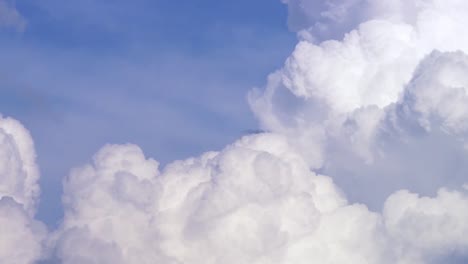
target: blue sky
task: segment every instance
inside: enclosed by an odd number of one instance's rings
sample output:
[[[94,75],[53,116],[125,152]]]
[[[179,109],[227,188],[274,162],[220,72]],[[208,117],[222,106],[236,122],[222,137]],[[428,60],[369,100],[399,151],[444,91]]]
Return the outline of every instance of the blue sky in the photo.
[[[42,196],[37,217],[53,227],[61,216],[61,180],[71,168],[87,162],[94,152],[106,143],[134,143],[140,145],[148,156],[154,157],[164,164],[175,159],[181,159],[207,151],[219,149],[257,126],[245,99],[246,92],[254,86],[263,86],[267,75],[281,66],[284,60],[294,47],[296,41],[295,34],[287,31],[287,8],[278,1],[264,0],[217,1],[213,0],[193,1],[146,0],[126,1],[93,1],[25,0],[16,2],[17,9],[28,23],[23,33],[5,29],[0,35],[0,113],[20,120],[31,132],[35,143],[42,175],[41,180]]]
[[[192,263],[362,263],[468,263],[468,87],[468,38],[466,34],[468,3],[458,0],[392,1],[344,0],[241,0],[237,1],[199,0],[89,0],[73,1],[51,0],[0,0],[0,199],[0,263]],[[10,116],[20,121],[31,132],[35,148],[22,127],[2,116]],[[39,165],[42,173],[39,181],[35,164]]]

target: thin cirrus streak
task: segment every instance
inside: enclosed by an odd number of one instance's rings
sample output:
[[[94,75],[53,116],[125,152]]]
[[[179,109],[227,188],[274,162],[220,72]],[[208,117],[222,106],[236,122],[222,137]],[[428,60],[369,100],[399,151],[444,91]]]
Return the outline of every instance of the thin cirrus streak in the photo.
[[[270,75],[265,89],[254,89],[249,95],[249,101],[264,133],[248,135],[219,151],[172,163],[160,170],[158,162],[145,156],[137,145],[107,145],[95,154],[91,163],[74,169],[64,181],[64,218],[60,227],[47,233],[43,225],[33,218],[38,196],[38,176],[33,144],[28,132],[13,119],[0,119],[1,171],[0,192],[0,263],[33,263],[41,259],[56,259],[61,263],[257,263],[464,263],[468,257],[468,199],[465,137],[468,131],[468,76],[468,57],[465,53],[468,42],[463,29],[467,23],[468,3],[453,0],[399,1],[324,1],[290,0],[285,2],[290,7],[290,26],[298,31],[300,42],[281,70]],[[321,6],[322,10],[310,10],[312,6]],[[409,189],[428,195],[420,195]]]

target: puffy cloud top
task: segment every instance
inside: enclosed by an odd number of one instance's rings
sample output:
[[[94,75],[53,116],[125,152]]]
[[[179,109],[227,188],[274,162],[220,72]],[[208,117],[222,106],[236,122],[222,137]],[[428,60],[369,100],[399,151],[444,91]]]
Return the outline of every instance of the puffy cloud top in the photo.
[[[280,247],[316,228],[321,213],[332,211],[345,202],[329,178],[314,175],[298,155],[291,149],[283,138],[275,135],[262,135],[242,139],[219,153],[208,153],[199,158],[176,162],[167,166],[162,174],[158,174],[157,165],[152,159],[147,160],[136,146],[130,145],[104,147],[95,157],[93,165],[74,170],[65,185],[66,216],[59,239],[60,255],[65,263],[91,263],[97,262],[138,263],[153,263],[157,260],[167,263],[238,263],[278,263],[276,248]]]
[[[364,205],[348,203],[330,178],[312,173],[305,162],[284,137],[272,134],[264,134],[246,137],[218,152],[207,153],[200,157],[172,163],[159,173],[155,161],[145,158],[139,148],[133,145],[107,146],[98,152],[93,163],[74,170],[65,183],[66,216],[56,241],[62,263],[198,263],[423,263],[446,258],[445,253],[453,251],[463,255],[468,246],[466,216],[468,201],[468,192],[442,189],[435,198],[421,197],[407,191],[396,192],[386,202],[382,214],[372,212]]]
[[[90,163],[73,169],[64,180],[64,218],[59,228],[49,236],[41,223],[33,219],[39,192],[37,181],[39,176],[32,139],[29,134],[18,122],[8,118],[0,120],[0,262],[24,264],[35,263],[47,253],[63,264],[102,263],[227,264],[234,263],[271,264],[342,263],[409,264],[466,262],[468,258],[468,160],[466,140],[468,133],[468,58],[467,54],[468,40],[464,33],[467,22],[468,3],[458,0],[384,1],[372,0],[283,0],[289,7],[291,27],[297,29],[300,41],[282,69],[270,75],[266,87],[252,91],[249,100],[262,128],[271,132],[246,136],[221,150],[169,164],[160,170],[158,162],[145,156],[140,148],[134,145],[107,145],[97,152]]]
[[[32,139],[27,130],[17,121],[10,118],[0,118],[0,197],[8,196],[12,198],[17,202],[22,204],[28,212],[33,213],[34,209],[39,193],[39,187],[37,182],[39,177],[39,173],[38,168],[35,162],[36,156]]]
[[[4,118],[0,117],[0,235],[0,263],[29,264],[34,263],[44,255],[43,248],[43,242],[46,235],[46,231],[43,224],[33,219],[39,193],[39,187],[37,182],[39,177],[39,173],[35,160],[35,152],[32,140],[27,130],[17,121],[10,118]]]

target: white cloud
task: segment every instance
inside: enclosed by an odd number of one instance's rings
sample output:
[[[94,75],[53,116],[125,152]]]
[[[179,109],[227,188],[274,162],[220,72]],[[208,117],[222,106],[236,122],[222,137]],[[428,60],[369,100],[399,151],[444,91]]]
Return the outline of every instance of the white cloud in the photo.
[[[24,210],[23,206],[9,197],[2,197],[0,200],[0,229],[1,233],[0,240],[0,263],[25,264],[32,264],[44,256],[43,244],[42,243],[45,239],[46,235],[46,231],[43,224],[35,220]]]
[[[402,187],[414,187],[428,193],[446,183],[456,186],[464,185],[466,168],[465,163],[464,137],[467,132],[465,108],[467,59],[463,52],[468,42],[459,23],[463,21],[468,6],[458,1],[415,3],[367,1],[329,1],[324,4],[325,11],[313,11],[316,1],[290,1],[291,16],[303,11],[302,23],[311,23],[299,34],[303,38],[282,69],[271,75],[265,91],[256,90],[249,96],[252,107],[264,128],[275,133],[245,137],[220,152],[207,153],[200,157],[172,163],[160,173],[154,160],[146,159],[137,146],[106,146],[95,156],[94,163],[75,170],[65,182],[66,218],[57,235],[59,257],[66,263],[94,262],[135,263],[221,263],[441,263],[449,261],[452,256],[466,256],[467,252],[467,191],[441,189],[431,198],[398,190]],[[318,175],[309,169],[325,172],[338,181],[350,198],[372,204],[377,210],[379,202],[384,209],[372,211],[364,205],[346,201],[330,177]],[[340,41],[316,42],[327,34],[345,32],[350,25],[357,26]]]
[[[414,76],[407,88],[400,104],[404,104],[411,112],[411,116],[417,117],[417,121],[427,130],[431,130],[431,125],[438,125],[445,131],[450,134],[464,136],[468,130],[468,90],[468,77],[466,73],[468,69],[468,57],[465,53],[460,52],[446,53],[434,52],[423,61],[414,74]]]
[[[97,153],[92,164],[75,169],[65,183],[66,216],[63,225],[56,235],[61,263],[233,263],[427,263],[442,256],[449,251],[466,253],[468,227],[467,220],[468,193],[442,189],[435,198],[419,197],[406,191],[399,191],[388,199],[382,214],[369,211],[365,205],[347,203],[329,177],[317,175],[309,170],[307,165],[283,137],[269,133],[244,138],[219,152],[207,153],[201,157],[172,163],[160,173],[154,160],[146,159],[139,148],[133,145],[108,145]]]
[[[170,164],[162,173],[158,172],[157,163],[150,159],[145,159],[139,148],[133,145],[104,147],[94,158],[94,164],[74,170],[65,184],[66,217],[60,233],[59,243],[60,255],[64,263],[91,262],[98,258],[107,263],[152,263],[156,260],[166,263],[237,263],[261,263],[265,261],[279,264],[277,255],[284,255],[279,248],[315,229],[321,212],[330,212],[345,202],[337,192],[330,179],[314,175],[281,137],[273,135],[262,135],[243,139],[219,153],[208,153],[199,158],[195,158]],[[96,247],[87,247],[91,243],[107,248],[97,256]],[[73,246],[68,246],[69,241],[74,241]]]
[[[2,118],[0,115],[0,234],[0,263],[28,264],[32,264],[44,255],[43,244],[46,234],[46,230],[43,224],[33,219],[39,193],[39,187],[37,182],[39,177],[38,169],[35,163],[35,153],[33,143],[28,131],[18,122],[10,118]]]
[[[468,224],[465,223],[468,218],[468,193],[452,191],[441,189],[435,198],[421,197],[407,191],[400,191],[392,195],[386,202],[384,212],[386,228],[396,247],[401,253],[404,263],[426,263],[432,258],[449,253],[462,254],[466,256],[468,252]]]
[[[16,202],[21,203],[30,214],[34,213],[34,209],[39,193],[39,186],[37,182],[39,178],[39,172],[35,162],[36,156],[32,139],[28,131],[16,120],[9,118],[3,118],[0,115],[0,174],[2,177],[0,180],[0,197],[11,196]]]
[[[459,146],[463,145],[466,124],[464,103],[466,82],[463,73],[465,69],[463,54],[467,52],[468,42],[463,25],[468,23],[465,15],[468,11],[466,2],[454,0],[446,1],[329,1],[321,2],[324,9],[315,9],[308,16],[311,22],[298,34],[303,37],[292,54],[287,60],[284,67],[271,75],[264,90],[256,89],[250,93],[249,98],[252,108],[263,129],[285,135],[298,147],[310,166],[331,175],[342,185],[348,185],[352,196],[362,196],[361,192],[378,183],[377,178],[387,183],[377,185],[385,189],[376,191],[381,200],[391,192],[403,187],[416,187],[417,191],[433,192],[443,184],[462,184],[460,177],[467,168],[461,162],[454,167],[454,160],[467,160]],[[340,40],[320,41],[320,34],[314,26],[317,22],[326,25],[334,33],[342,21],[348,21],[350,16],[355,23],[343,23],[354,27]],[[290,9],[305,8],[309,5],[317,6],[315,1],[288,1]],[[442,82],[425,74],[427,80],[421,80],[420,73],[433,71],[445,76]],[[436,50],[442,53],[459,51],[452,55],[432,53]],[[447,148],[444,155],[435,148]],[[438,67],[444,68],[447,73],[438,73]],[[441,178],[457,178],[454,183]],[[424,82],[430,82],[434,87],[429,89]],[[430,158],[425,150],[436,153]],[[430,175],[426,180],[422,180],[424,174]],[[425,131],[430,126],[434,127],[432,131]],[[429,163],[420,165],[417,160]],[[370,202],[372,194],[364,201]],[[414,148],[425,148],[419,152]],[[354,13],[354,6],[360,10]]]
[[[468,77],[467,37],[463,34],[468,4],[455,0],[404,1],[325,1],[289,0],[290,20],[298,28],[302,39],[283,68],[271,75],[265,89],[253,91],[248,98],[264,129],[272,132],[247,136],[217,152],[209,152],[197,157],[171,163],[160,171],[158,162],[145,156],[137,145],[105,145],[94,157],[92,163],[73,169],[64,182],[64,219],[59,228],[47,239],[56,256],[63,264],[94,263],[196,263],[304,264],[309,263],[371,263],[380,264],[449,263],[455,258],[468,258],[468,207],[466,137],[468,133]],[[37,185],[38,173],[32,140],[25,129],[13,119],[0,119],[0,228],[5,227],[5,236],[0,236],[0,259],[13,263],[32,263],[45,254],[42,246],[47,232],[33,217],[39,189]],[[347,32],[342,40],[319,41]]]

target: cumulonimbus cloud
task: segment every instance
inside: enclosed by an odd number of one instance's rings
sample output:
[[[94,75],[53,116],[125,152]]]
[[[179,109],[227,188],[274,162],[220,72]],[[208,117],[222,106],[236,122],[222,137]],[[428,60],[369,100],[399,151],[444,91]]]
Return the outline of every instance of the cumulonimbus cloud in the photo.
[[[290,20],[299,31],[301,40],[283,68],[271,75],[265,88],[251,91],[249,100],[263,130],[271,132],[247,136],[219,151],[172,163],[160,170],[158,162],[145,156],[140,148],[134,145],[107,145],[97,152],[91,163],[75,168],[64,181],[64,218],[61,226],[45,239],[46,232],[33,217],[38,194],[37,175],[32,140],[19,123],[10,119],[0,119],[1,158],[0,165],[0,222],[4,221],[11,235],[0,237],[0,260],[7,258],[9,263],[32,263],[43,255],[44,244],[58,261],[65,264],[92,263],[202,263],[206,264],[229,263],[279,264],[336,263],[463,263],[468,259],[468,160],[466,140],[468,133],[468,55],[468,39],[464,34],[468,4],[461,1],[428,1],[289,0]],[[27,241],[29,250],[19,246],[18,241]],[[326,40],[327,36],[340,40]]]

